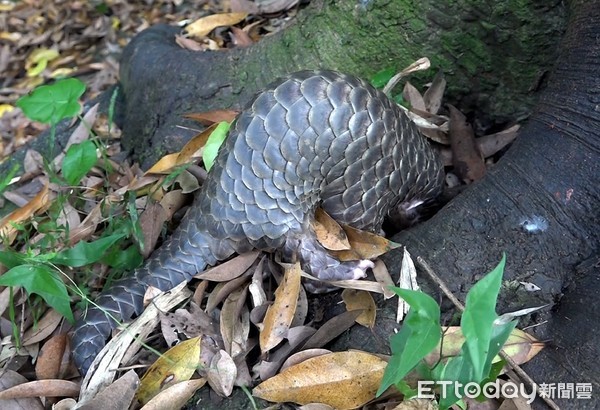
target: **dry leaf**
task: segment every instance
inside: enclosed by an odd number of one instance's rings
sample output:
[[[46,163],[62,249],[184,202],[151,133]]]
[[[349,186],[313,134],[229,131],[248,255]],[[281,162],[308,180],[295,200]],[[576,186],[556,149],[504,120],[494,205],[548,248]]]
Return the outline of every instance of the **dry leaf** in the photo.
[[[181,189],[175,189],[164,194],[163,198],[160,200],[160,204],[165,211],[166,215],[166,220],[170,221],[172,218],[175,212],[182,208],[185,203],[186,197],[183,193]]]
[[[65,371],[66,363],[69,361],[64,358],[66,352],[68,355],[68,339],[66,334],[61,334],[52,337],[42,346],[35,365],[35,371],[37,379],[54,379],[61,378]]]
[[[306,349],[308,350],[303,350],[290,356],[283,364],[281,368],[281,372],[289,367],[296,365],[305,361],[311,358],[328,354],[333,353],[329,350],[325,349]]]
[[[344,261],[360,259],[374,259],[387,252],[400,246],[400,245],[389,240],[383,237],[370,232],[364,231],[345,225],[343,227],[349,241],[351,248],[349,251],[331,251],[339,260]]]
[[[249,311],[245,303],[248,287],[244,286],[243,288],[231,293],[224,301],[220,318],[220,330],[223,340],[223,344],[227,352],[231,357],[235,358],[239,355],[245,353],[250,329]]]
[[[347,311],[332,318],[322,325],[306,342],[301,349],[302,350],[317,348],[321,348],[354,325],[357,317],[360,315],[361,311]]]
[[[206,370],[206,377],[209,384],[218,395],[225,397],[229,397],[233,391],[234,383],[237,377],[237,368],[233,360],[229,354],[223,350],[220,350],[212,359],[210,364]]]
[[[403,256],[400,274],[398,280],[398,287],[402,289],[415,290],[420,290],[416,280],[417,275],[415,266],[411,256],[405,247],[403,251]],[[401,297],[398,297],[398,304],[396,322],[401,322],[410,309],[410,305],[404,301]]]
[[[349,289],[345,289],[342,293],[342,298],[346,306],[346,311],[361,311],[360,315],[354,320],[358,323],[369,328],[373,328],[376,318],[376,305],[370,292]]]
[[[168,387],[180,382],[189,380],[197,369],[200,363],[200,355],[201,337],[197,337],[182,342],[170,349],[157,359],[157,361],[149,368],[141,379],[139,388],[136,397],[142,404],[146,403],[160,392]]]
[[[239,111],[222,109],[199,113],[193,113],[184,115],[184,117],[197,121],[206,126],[225,121],[226,122],[232,122],[239,113]]]
[[[377,259],[374,263],[375,265],[372,269],[375,278],[377,282],[381,285],[385,299],[389,299],[396,295],[389,287],[394,286],[394,282],[388,270],[383,261]]]
[[[194,278],[218,282],[225,282],[236,278],[244,274],[254,263],[261,252],[256,251],[252,251],[237,256],[228,261],[209,269],[194,276]]]
[[[221,13],[203,17],[186,26],[185,31],[189,36],[200,39],[208,35],[213,30],[218,27],[227,26],[231,26],[239,23],[247,17],[247,13]]]
[[[7,389],[0,392],[0,400],[5,400],[30,397],[76,397],[79,393],[80,385],[71,381],[51,379],[53,380],[41,380],[23,383]]]
[[[181,382],[173,385],[162,391],[143,406],[141,410],[153,410],[176,409],[181,408],[187,404],[189,400],[193,397],[197,390],[204,386],[206,382],[205,378],[200,378]]]
[[[404,100],[408,102],[411,108],[422,111],[427,111],[424,99],[420,92],[409,82],[406,82],[403,92],[403,96]]]
[[[130,370],[122,376],[104,389],[93,399],[87,402],[82,406],[86,410],[119,410],[129,408],[133,400],[140,383],[139,377],[134,370]]]
[[[53,309],[49,309],[43,316],[35,326],[27,330],[23,336],[23,345],[25,346],[40,342],[48,337],[58,326],[63,319],[62,315]]]
[[[12,225],[13,223],[18,224],[32,217],[35,213],[49,204],[50,198],[48,190],[48,184],[46,183],[38,194],[24,206],[12,212],[0,220],[0,237],[4,237],[8,238],[7,244],[11,244],[17,236],[17,230]]]
[[[286,335],[294,317],[300,290],[301,276],[301,272],[300,263],[286,267],[284,277],[276,290],[274,303],[270,306],[266,313],[259,339],[262,353],[267,352],[280,343]]]
[[[26,398],[21,398],[9,400],[3,400],[2,404],[2,408],[5,408],[9,410],[20,410],[24,409],[31,410],[43,410],[44,408],[39,398],[35,397],[24,397]],[[4,369],[0,374],[0,390],[5,391],[13,387],[26,383],[27,379],[23,376],[12,370],[8,369]]]
[[[437,114],[442,104],[442,100],[444,93],[446,85],[446,81],[441,70],[439,70],[435,76],[430,87],[426,91],[423,96],[423,99],[425,103],[426,110],[430,113]]]
[[[163,207],[158,203],[150,200],[149,202],[139,218],[143,236],[143,245],[142,254],[145,260],[151,253],[154,249],[162,231],[163,225],[167,218],[167,214]]]
[[[448,105],[450,112],[450,129],[449,134],[453,156],[454,172],[464,181],[468,183],[476,181],[482,178],[485,174],[486,170],[484,161],[475,141],[474,134],[470,124],[467,123],[466,118],[461,112],[452,105]]]
[[[342,227],[329,215],[319,206],[315,211],[315,218],[313,221],[313,228],[316,234],[318,240],[326,249],[333,250],[347,250],[351,248],[348,238]]]
[[[272,402],[293,402],[301,404],[316,403],[323,403],[338,409],[353,409],[361,406],[374,398],[387,363],[378,357],[368,353],[356,351],[350,352],[338,352],[312,358],[287,369],[253,389],[253,395]]]
[[[476,139],[479,150],[484,158],[488,158],[494,155],[509,144],[516,139],[518,131],[520,127],[518,124],[500,132],[484,136]]]

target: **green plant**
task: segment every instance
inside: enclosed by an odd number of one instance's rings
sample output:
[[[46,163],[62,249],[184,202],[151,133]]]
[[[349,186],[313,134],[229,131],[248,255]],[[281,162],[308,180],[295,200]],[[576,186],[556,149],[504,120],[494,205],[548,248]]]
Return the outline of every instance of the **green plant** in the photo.
[[[407,394],[412,393],[404,381],[409,372],[416,369],[423,379],[455,383],[463,387],[468,383],[472,382],[481,384],[496,377],[499,370],[492,363],[516,325],[516,321],[501,323],[497,321],[498,317],[495,310],[505,264],[504,255],[497,267],[474,285],[467,295],[466,305],[461,320],[461,329],[465,339],[459,355],[438,362],[432,367],[427,366],[423,359],[436,348],[442,337],[442,330],[440,326],[440,309],[435,300],[422,292],[393,288],[395,292],[409,303],[411,309],[400,331],[391,338],[392,356],[383,376],[382,382],[377,394],[382,394],[389,386],[396,385],[399,390]],[[445,389],[446,394],[440,394],[439,408],[445,409],[458,402],[464,390]]]

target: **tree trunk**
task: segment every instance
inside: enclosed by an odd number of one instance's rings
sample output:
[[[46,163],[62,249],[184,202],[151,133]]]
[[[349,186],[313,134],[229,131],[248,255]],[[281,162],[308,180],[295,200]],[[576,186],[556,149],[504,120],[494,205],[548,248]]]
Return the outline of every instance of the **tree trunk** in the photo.
[[[444,6],[432,1],[408,2],[379,0],[361,3],[345,0],[317,0],[306,9],[290,27],[248,48],[224,51],[199,53],[178,48],[174,38],[177,28],[161,26],[149,29],[137,36],[124,51],[121,68],[121,82],[126,100],[125,145],[147,167],[164,152],[175,150],[194,133],[197,124],[182,119],[182,114],[226,107],[240,108],[258,90],[279,76],[302,69],[328,68],[335,69],[367,78],[379,70],[391,67],[401,69],[422,56],[429,56],[434,68],[441,68],[447,77],[453,101],[466,110],[478,110],[478,118],[484,127],[510,120],[521,119],[530,113],[535,93],[556,55],[556,47],[564,26],[564,11],[559,0],[527,3],[510,1],[453,2]]]

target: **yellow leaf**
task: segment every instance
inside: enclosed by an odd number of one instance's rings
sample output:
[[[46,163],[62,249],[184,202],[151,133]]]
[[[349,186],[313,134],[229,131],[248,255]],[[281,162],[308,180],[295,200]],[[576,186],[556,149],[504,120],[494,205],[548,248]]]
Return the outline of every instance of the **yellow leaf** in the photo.
[[[342,293],[342,298],[346,306],[347,311],[362,310],[362,313],[354,320],[358,323],[366,327],[371,328],[374,326],[376,317],[376,305],[370,292],[352,289],[345,289]]]
[[[240,112],[233,110],[214,110],[206,112],[198,113],[192,113],[184,115],[184,117],[197,121],[204,125],[211,125],[215,123],[226,122],[232,122],[238,114]]]
[[[62,78],[70,76],[74,71],[75,73],[75,69],[73,68],[62,67],[54,70],[49,74],[50,78]]]
[[[0,40],[4,40],[14,42],[16,42],[20,40],[22,36],[22,34],[17,32],[10,32],[2,31],[4,32],[0,32]]]
[[[148,170],[143,175],[154,174],[168,174],[175,168],[177,164],[177,159],[180,153],[174,153],[172,154],[168,154],[164,156],[158,161]]]
[[[313,228],[316,234],[318,240],[326,249],[333,250],[347,250],[351,248],[348,238],[342,227],[329,215],[321,208],[319,206],[315,211],[315,217],[313,225]]]
[[[59,55],[58,51],[54,49],[43,48],[39,48],[30,53],[26,60],[25,65],[27,72],[27,77],[34,77],[38,75],[44,71],[47,66],[48,62],[56,59]]]
[[[0,237],[4,237],[8,238],[9,244],[13,241],[18,231],[12,226],[12,223],[20,223],[30,218],[38,211],[44,207],[49,203],[48,184],[45,184],[41,191],[30,201],[24,206],[14,211],[0,220]]]
[[[247,17],[248,13],[221,13],[203,17],[195,21],[186,27],[185,30],[189,36],[197,38],[202,38],[206,36],[214,29],[218,27],[234,25],[242,21]]]
[[[13,105],[9,104],[0,104],[0,118],[6,113],[8,113],[14,110],[15,107]]]
[[[140,387],[136,396],[139,401],[144,404],[154,397],[161,391],[180,382],[189,380],[192,376],[200,364],[201,337],[197,337],[182,342],[170,349],[157,360],[146,372],[141,380]]]
[[[180,382],[169,387],[161,392],[147,403],[142,409],[143,410],[176,409],[183,408],[193,396],[197,390],[204,386],[207,381],[203,378]]]
[[[262,352],[266,352],[280,343],[287,334],[295,313],[300,290],[301,278],[301,270],[299,262],[285,269],[284,277],[275,293],[275,301],[267,310],[263,324],[264,326],[260,334],[259,342]]]
[[[189,141],[184,146],[179,153],[177,160],[177,166],[189,162],[193,158],[195,153],[200,149],[204,147],[209,137],[214,130],[218,124],[213,124],[198,134]]]
[[[373,259],[387,252],[400,246],[400,245],[389,240],[379,235],[364,231],[345,225],[342,226],[347,236],[352,250],[332,251],[330,252],[340,260],[343,261],[359,259]]]
[[[253,395],[272,402],[294,402],[299,404],[318,403],[323,403],[338,409],[353,409],[361,406],[374,398],[382,378],[387,362],[369,353],[357,351],[332,353],[312,358],[284,370],[279,374],[263,382],[253,390]]]

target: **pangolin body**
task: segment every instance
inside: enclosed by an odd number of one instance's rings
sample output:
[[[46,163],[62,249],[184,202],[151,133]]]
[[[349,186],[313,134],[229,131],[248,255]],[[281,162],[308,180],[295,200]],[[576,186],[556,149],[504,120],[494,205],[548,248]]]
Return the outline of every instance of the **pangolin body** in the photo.
[[[190,279],[194,274],[232,255],[254,249],[282,252],[283,258],[298,255],[304,270],[322,279],[343,279],[359,277],[368,266],[362,261],[342,263],[330,256],[317,241],[310,224],[318,204],[336,220],[358,228],[378,232],[388,211],[403,204],[431,199],[439,194],[443,183],[443,166],[433,149],[402,110],[382,93],[359,78],[331,71],[301,71],[278,80],[259,93],[237,117],[198,196],[180,225],[167,242],[153,253],[149,259],[129,277],[119,280],[96,300],[97,307],[92,307],[77,323],[72,339],[74,360],[82,373],[86,373],[92,361],[103,346],[116,324],[105,312],[123,322],[142,312],[142,296],[149,285],[165,290]]]

